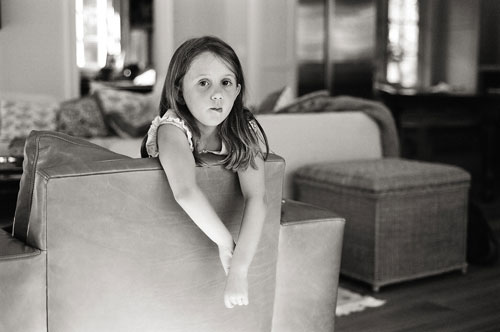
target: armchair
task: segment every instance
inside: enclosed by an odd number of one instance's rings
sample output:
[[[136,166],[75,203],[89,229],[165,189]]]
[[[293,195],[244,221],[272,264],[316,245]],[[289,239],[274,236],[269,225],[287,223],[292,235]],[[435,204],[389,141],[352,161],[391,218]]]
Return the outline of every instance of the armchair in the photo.
[[[32,132],[26,143],[24,170],[17,211],[12,234],[0,230],[0,330],[16,332],[103,331],[269,331],[281,332],[300,331],[307,325],[309,331],[329,331],[333,328],[344,221],[331,212],[305,204],[287,202],[282,206],[283,159],[272,154],[265,164],[268,204],[265,223],[259,247],[249,272],[250,305],[227,310],[223,305],[224,273],[218,261],[218,249],[196,226],[175,202],[158,159],[133,159],[112,152],[83,140],[52,132]],[[201,188],[233,235],[237,239],[242,214],[243,202],[236,175],[219,166],[197,168],[197,178]],[[322,316],[310,323],[318,307]]]

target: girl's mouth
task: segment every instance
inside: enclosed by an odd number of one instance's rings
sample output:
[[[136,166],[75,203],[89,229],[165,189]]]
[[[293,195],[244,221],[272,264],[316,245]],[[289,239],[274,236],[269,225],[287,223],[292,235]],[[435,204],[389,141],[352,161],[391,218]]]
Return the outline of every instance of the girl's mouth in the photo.
[[[210,108],[210,110],[215,111],[221,113],[222,112],[222,108],[218,108],[212,107],[214,108]]]

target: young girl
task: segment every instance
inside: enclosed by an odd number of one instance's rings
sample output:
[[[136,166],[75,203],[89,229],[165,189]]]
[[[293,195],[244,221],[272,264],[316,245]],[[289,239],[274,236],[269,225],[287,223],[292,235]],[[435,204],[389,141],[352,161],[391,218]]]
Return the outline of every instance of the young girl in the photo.
[[[159,115],[154,119],[142,146],[141,152],[143,156],[158,157],[165,171],[174,196],[177,202],[204,233],[217,244],[221,263],[227,276],[224,294],[224,302],[227,308],[248,304],[248,292],[247,275],[249,266],[256,251],[265,217],[266,205],[264,171],[264,160],[267,155],[268,145],[264,132],[252,114],[242,106],[245,87],[242,69],[238,58],[233,49],[220,39],[213,37],[203,37],[187,40],[175,52],[169,66],[160,101]],[[245,203],[243,218],[237,246],[232,236],[197,185],[195,178],[195,165],[204,165],[215,156],[228,169],[237,173]],[[266,155],[261,154],[259,138],[263,138],[266,148]]]

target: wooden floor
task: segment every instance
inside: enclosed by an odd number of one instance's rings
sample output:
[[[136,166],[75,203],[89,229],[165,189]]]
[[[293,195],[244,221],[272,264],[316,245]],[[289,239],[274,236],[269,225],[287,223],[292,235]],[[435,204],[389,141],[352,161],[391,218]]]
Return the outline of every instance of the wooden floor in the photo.
[[[341,277],[340,286],[367,295],[380,299],[386,300],[386,304],[377,308],[370,308],[360,312],[336,318],[335,332],[342,332],[351,331],[355,332],[370,331],[378,332],[407,331],[424,332],[429,331],[494,332],[500,331],[500,260],[491,267],[469,265],[468,271],[465,275],[460,272],[454,272],[390,286],[382,287],[378,293],[374,293],[366,285],[350,280]],[[495,224],[496,235],[500,239],[500,231]]]

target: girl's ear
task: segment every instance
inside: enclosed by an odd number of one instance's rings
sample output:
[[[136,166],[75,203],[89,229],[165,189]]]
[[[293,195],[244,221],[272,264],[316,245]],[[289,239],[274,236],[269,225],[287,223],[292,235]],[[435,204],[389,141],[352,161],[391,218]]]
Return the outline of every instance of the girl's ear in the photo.
[[[241,90],[241,84],[237,84],[237,91],[236,96],[239,95],[239,94]]]

